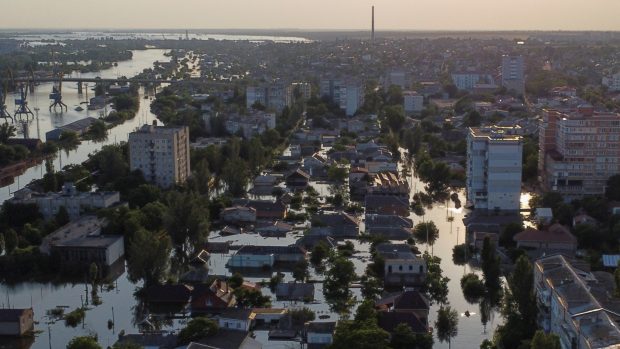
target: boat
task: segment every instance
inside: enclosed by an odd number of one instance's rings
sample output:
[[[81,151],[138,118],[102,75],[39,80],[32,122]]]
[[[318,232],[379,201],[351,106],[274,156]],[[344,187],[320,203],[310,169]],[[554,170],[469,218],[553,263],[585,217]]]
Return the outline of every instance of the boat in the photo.
[[[79,112],[84,110],[84,108],[82,108],[82,107],[78,105],[74,110]]]

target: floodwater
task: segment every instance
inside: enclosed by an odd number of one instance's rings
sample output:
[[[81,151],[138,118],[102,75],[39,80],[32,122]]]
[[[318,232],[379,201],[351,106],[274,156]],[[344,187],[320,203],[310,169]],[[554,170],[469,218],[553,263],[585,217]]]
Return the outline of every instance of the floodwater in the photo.
[[[23,137],[25,132],[30,138],[38,138],[45,142],[45,133],[56,128],[87,117],[98,117],[110,111],[110,106],[99,110],[88,110],[85,104],[81,104],[94,96],[94,83],[86,89],[82,95],[77,94],[77,83],[63,83],[63,102],[68,106],[68,110],[62,113],[49,110],[50,102],[49,95],[52,90],[52,83],[43,83],[35,87],[35,94],[29,94],[27,99],[29,108],[38,116],[26,124],[16,123],[18,137]],[[104,145],[128,140],[128,134],[144,123],[149,123],[156,118],[150,111],[150,100],[143,99],[144,91],[140,90],[140,108],[134,118],[109,130],[107,140],[102,142],[83,141],[77,149],[68,152],[60,151],[53,163],[56,171],[67,165],[81,163],[87,159],[89,154],[98,151]],[[75,77],[93,78],[91,77],[114,78],[122,76],[131,77],[153,66],[154,61],[170,61],[169,57],[164,56],[165,50],[153,49],[149,50],[134,51],[132,60],[119,62],[118,66],[96,73],[74,74]],[[11,197],[13,192],[22,188],[33,180],[41,178],[45,172],[45,165],[42,163],[29,169],[23,174],[14,178],[14,183],[0,188],[0,203]],[[14,99],[10,94],[7,98],[7,110],[14,111]],[[80,104],[84,110],[79,112],[74,109]]]

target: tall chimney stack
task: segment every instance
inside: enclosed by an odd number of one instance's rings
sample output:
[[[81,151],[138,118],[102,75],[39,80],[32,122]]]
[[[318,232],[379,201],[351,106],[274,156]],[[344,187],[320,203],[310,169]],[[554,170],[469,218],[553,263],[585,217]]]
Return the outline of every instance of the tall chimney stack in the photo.
[[[371,37],[371,41],[374,42],[375,40],[375,25],[374,10],[374,6],[372,6],[372,24]]]

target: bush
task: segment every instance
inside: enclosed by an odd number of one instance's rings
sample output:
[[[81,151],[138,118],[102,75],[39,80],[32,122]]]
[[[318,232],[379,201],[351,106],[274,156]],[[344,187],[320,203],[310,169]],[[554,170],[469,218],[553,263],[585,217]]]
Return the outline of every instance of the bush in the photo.
[[[65,323],[67,326],[76,327],[81,322],[82,322],[85,317],[86,313],[84,308],[80,307],[82,308],[77,308],[69,313],[65,315]]]
[[[463,276],[460,281],[462,290],[466,300],[472,303],[483,297],[485,293],[485,289],[483,281],[475,274],[471,273]]]

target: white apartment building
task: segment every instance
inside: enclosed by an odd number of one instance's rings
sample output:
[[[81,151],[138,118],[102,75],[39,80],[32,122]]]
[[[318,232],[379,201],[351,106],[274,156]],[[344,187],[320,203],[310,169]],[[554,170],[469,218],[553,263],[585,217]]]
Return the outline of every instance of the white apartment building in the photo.
[[[269,129],[274,129],[276,126],[276,114],[272,112],[253,111],[248,115],[233,114],[231,115],[225,116],[225,129],[229,134],[234,135],[241,133],[245,139],[249,139],[255,136],[260,135]]]
[[[424,97],[416,92],[414,91],[403,91],[404,103],[404,111],[407,113],[417,113],[421,112],[424,108]]]
[[[503,127],[493,126],[491,127],[470,128],[467,141],[467,197],[468,205],[473,206],[477,209],[488,210],[501,210],[514,211],[520,209],[520,201],[522,170],[522,150],[523,144],[522,137],[518,135],[521,127]]]
[[[476,86],[480,84],[487,85],[495,85],[495,79],[489,74],[474,72],[457,72],[451,74],[452,80],[455,86],[460,90],[473,90]]]
[[[130,170],[140,170],[143,174],[146,180],[164,188],[170,187],[176,184],[184,183],[190,175],[190,163],[189,128],[185,126],[183,127],[170,127],[156,126],[156,122],[152,125],[145,125],[129,135]]]
[[[246,108],[250,109],[254,103],[258,102],[266,107],[280,112],[284,107],[292,105],[293,97],[293,86],[299,86],[301,92],[304,98],[309,99],[310,94],[309,90],[310,88],[309,84],[302,83],[294,84],[290,84],[280,81],[275,81],[271,83],[267,83],[256,86],[248,86],[246,89]]]
[[[620,91],[620,73],[617,73],[613,75],[608,77],[603,77],[602,82],[603,85],[608,87],[609,91],[615,92]]]
[[[604,195],[607,179],[620,172],[620,115],[615,113],[596,112],[592,106],[583,105],[574,110],[566,110],[562,111],[551,109],[544,110],[542,116],[539,127],[539,173],[542,185],[546,190],[555,191],[563,195],[565,200],[579,199],[588,195]]]
[[[364,101],[364,85],[356,81],[347,81],[339,79],[323,79],[320,83],[320,92],[321,96],[327,96],[340,106],[340,109],[344,110],[347,116],[353,116],[362,105]]]
[[[120,196],[119,192],[79,192],[73,183],[68,182],[63,185],[61,193],[38,193],[26,188],[16,191],[10,202],[17,204],[37,204],[40,212],[46,220],[51,218],[58,213],[61,207],[65,207],[71,220],[77,219],[82,213],[91,209],[97,209],[109,207],[120,202]]]
[[[391,68],[386,74],[384,80],[384,86],[387,90],[391,85],[399,86],[403,90],[404,90],[410,87],[409,76],[403,69],[399,68]]]
[[[620,316],[617,300],[613,298],[613,282],[608,281],[612,276],[604,272],[589,272],[589,266],[582,268],[580,263],[568,260],[562,255],[547,256],[536,261],[534,267],[534,285],[539,312],[538,321],[543,330],[558,335],[562,349],[599,349],[620,348],[620,331],[617,326],[617,320]]]
[[[524,93],[525,86],[524,71],[524,60],[522,56],[517,56],[504,55],[502,58],[502,65],[501,69],[502,73],[502,86],[509,90],[513,90],[520,94]]]

